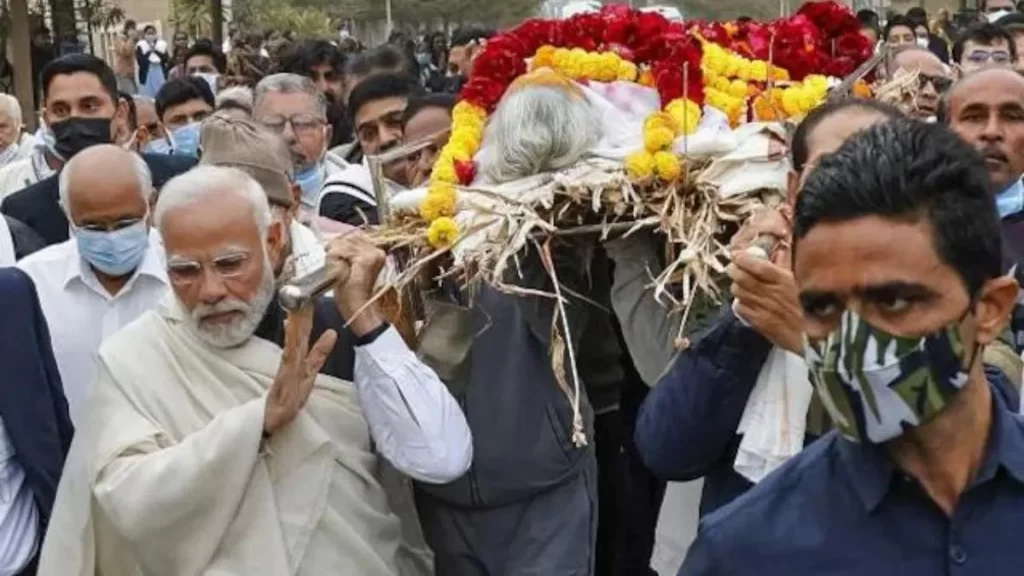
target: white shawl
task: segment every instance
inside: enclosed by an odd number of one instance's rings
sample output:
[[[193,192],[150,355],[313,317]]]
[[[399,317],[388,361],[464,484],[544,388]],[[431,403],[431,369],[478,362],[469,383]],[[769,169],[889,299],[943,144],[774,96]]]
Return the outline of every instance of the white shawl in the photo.
[[[425,573],[408,565],[427,562],[400,537],[400,524],[380,480],[380,466],[352,383],[321,375],[306,406],[293,423],[273,436],[266,455],[258,454],[263,424],[264,400],[280,361],[280,348],[257,337],[233,350],[215,350],[200,342],[182,322],[185,313],[171,293],[159,306],[107,340],[100,351],[100,370],[84,425],[77,431],[60,484],[39,567],[39,576],[125,576],[258,575],[277,576],[333,573],[388,576]],[[323,547],[309,546],[324,521],[336,522],[328,535],[332,548],[326,557],[343,558],[345,564],[326,567],[310,559],[324,559]]]

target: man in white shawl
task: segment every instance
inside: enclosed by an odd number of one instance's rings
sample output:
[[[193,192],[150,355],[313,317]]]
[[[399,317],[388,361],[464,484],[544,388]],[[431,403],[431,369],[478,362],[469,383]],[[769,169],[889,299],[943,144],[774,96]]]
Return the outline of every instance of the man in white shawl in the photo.
[[[321,575],[397,576],[431,574],[429,553],[422,541],[406,484],[391,483],[379,451],[397,469],[420,481],[447,483],[469,467],[472,441],[460,409],[434,374],[419,363],[394,332],[366,302],[385,256],[356,233],[332,242],[327,261],[350,266],[349,278],[335,287],[337,313],[350,319],[349,328],[325,329],[322,309],[307,309],[281,322],[280,308],[272,302],[274,290],[272,266],[282,247],[283,227],[272,220],[264,191],[248,175],[231,168],[201,166],[167,184],[155,209],[155,222],[164,239],[172,293],[155,309],[110,338],[100,351],[100,372],[84,423],[79,429],[66,465],[38,573],[55,576],[200,575]],[[355,384],[329,375],[347,338],[355,343]],[[283,331],[283,350],[274,343],[273,330]],[[377,346],[377,342],[393,346],[383,354]]]

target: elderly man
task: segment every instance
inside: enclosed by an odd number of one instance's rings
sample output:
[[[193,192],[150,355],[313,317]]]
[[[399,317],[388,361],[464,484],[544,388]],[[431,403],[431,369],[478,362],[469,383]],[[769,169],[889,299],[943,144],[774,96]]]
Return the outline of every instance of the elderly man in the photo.
[[[0,573],[12,575],[34,575],[38,549],[47,528],[65,458],[72,439],[73,431],[51,347],[50,334],[31,280],[17,268],[0,268],[0,312],[5,320],[0,326],[0,338],[5,344],[1,353],[3,368],[0,375],[0,489],[4,497],[0,500],[0,531],[4,536],[0,544]]]
[[[952,79],[946,66],[929,50],[916,46],[908,46],[898,50],[889,63],[889,78],[901,70],[918,73],[918,86],[913,101],[905,103],[909,115],[916,118],[932,122],[938,114],[941,96],[948,90],[952,83]]]
[[[292,275],[304,276],[325,265],[325,251],[315,234],[297,219],[298,203],[298,187],[291,181],[292,165],[289,150],[282,138],[250,120],[230,118],[219,112],[204,123],[201,140],[203,151],[201,163],[216,166],[234,167],[246,173],[260,183],[267,196],[275,221],[280,221],[288,232],[283,238],[284,244],[279,260],[272,262],[276,278],[286,278]],[[289,261],[291,270],[287,270]]]
[[[21,107],[16,98],[7,94],[0,94],[0,168],[27,155],[31,149],[32,135],[23,134],[23,121]]]
[[[69,238],[68,220],[59,203],[58,181],[54,173],[79,152],[93,145],[114,143],[115,132],[127,113],[127,104],[119,98],[115,74],[103,60],[87,54],[71,54],[52,61],[43,71],[42,78],[45,106],[43,118],[52,140],[47,139],[45,152],[32,158],[31,175],[26,175],[27,187],[3,199],[0,211],[21,221],[33,229],[49,244],[61,243]],[[156,155],[142,155],[153,176],[154,185],[158,187],[171,177],[184,171],[194,164],[194,159]]]
[[[137,126],[136,145],[139,150],[145,150],[147,146],[151,141],[165,137],[158,117],[155,100],[151,98],[143,96],[134,96],[133,99],[136,109]]]
[[[253,118],[274,132],[281,135],[289,145],[292,155],[295,182],[301,187],[301,205],[307,219],[314,215],[324,181],[345,169],[346,162],[328,151],[333,129],[327,122],[327,101],[309,78],[295,74],[281,74],[267,76],[256,86]]]
[[[423,482],[448,483],[468,469],[472,442],[457,404],[432,371],[425,367],[368,303],[385,256],[360,235],[354,233],[331,243],[330,264],[350,270],[335,287],[336,300],[325,299],[287,318],[274,300],[273,264],[283,248],[284,227],[272,218],[265,193],[254,179],[234,169],[203,165],[169,183],[158,199],[154,220],[164,239],[172,290],[158,307],[107,341],[100,353],[101,366],[88,416],[73,445],[42,555],[39,575],[146,574],[159,575],[218,574],[406,576],[429,573],[426,548],[417,539],[418,529],[409,497],[390,484],[378,453],[401,472]]]
[[[54,349],[73,421],[81,421],[98,366],[98,353],[101,342],[155,306],[167,290],[168,283],[159,248],[150,235],[149,208],[152,185],[148,167],[140,157],[113,145],[99,145],[85,150],[67,163],[60,177],[60,202],[69,218],[73,239],[51,246],[19,262],[19,266],[32,278],[38,290],[42,307],[51,328]]]

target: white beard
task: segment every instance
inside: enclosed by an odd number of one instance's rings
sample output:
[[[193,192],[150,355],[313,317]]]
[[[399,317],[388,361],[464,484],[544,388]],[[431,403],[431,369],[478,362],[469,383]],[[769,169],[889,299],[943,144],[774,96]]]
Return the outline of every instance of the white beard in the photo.
[[[254,334],[273,299],[275,291],[275,284],[272,266],[267,255],[264,253],[264,265],[260,288],[252,301],[246,302],[233,298],[229,298],[213,306],[199,304],[190,313],[188,323],[190,329],[205,343],[215,348],[223,349],[234,348],[245,344]],[[231,323],[208,323],[203,320],[206,316],[227,312],[241,312],[243,317]]]

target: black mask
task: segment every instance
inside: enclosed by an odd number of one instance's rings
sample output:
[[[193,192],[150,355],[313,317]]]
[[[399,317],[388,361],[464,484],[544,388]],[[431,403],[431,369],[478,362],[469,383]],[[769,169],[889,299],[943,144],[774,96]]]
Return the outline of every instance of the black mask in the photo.
[[[50,127],[54,137],[54,150],[63,160],[67,161],[86,148],[95,145],[112,143],[112,118],[89,118],[73,117],[53,124]]]

